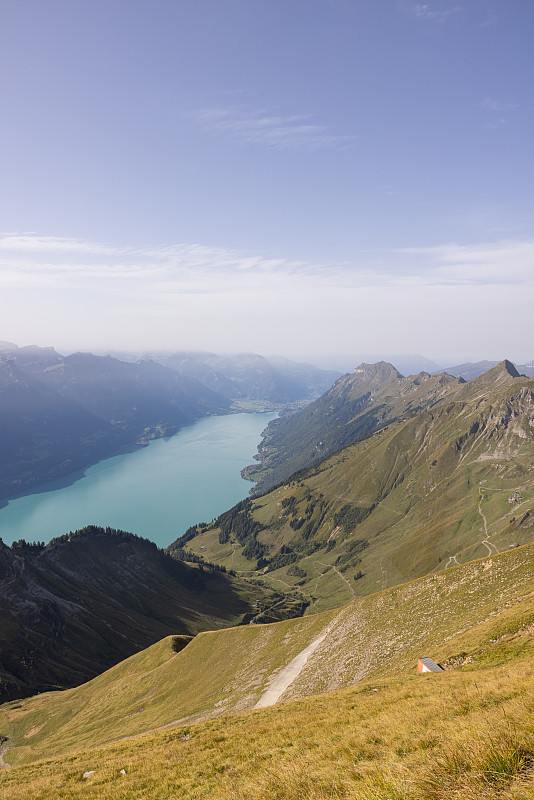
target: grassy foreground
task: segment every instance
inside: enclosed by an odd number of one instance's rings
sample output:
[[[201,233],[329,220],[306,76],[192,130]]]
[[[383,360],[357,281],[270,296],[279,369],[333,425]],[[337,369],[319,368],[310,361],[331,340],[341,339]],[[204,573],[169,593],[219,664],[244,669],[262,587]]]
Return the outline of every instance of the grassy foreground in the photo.
[[[534,795],[534,547],[530,544],[363,598],[333,612],[262,626],[248,626],[201,634],[178,653],[170,636],[77,689],[46,694],[0,706],[0,749],[11,768],[0,771],[0,800],[73,800],[96,797],[105,800],[165,800],[207,798],[215,800],[349,800],[498,800],[526,800]],[[325,633],[325,639],[275,707],[252,709],[274,675],[319,634]],[[416,656],[431,655],[448,669],[440,674],[417,675]]]
[[[524,658],[530,642],[530,627],[534,622],[534,544],[461,566],[352,602],[338,610],[268,625],[251,625],[198,634],[181,652],[174,651],[175,640],[171,636],[124,661],[80,687],[60,692],[50,692],[0,706],[0,736],[7,737],[5,760],[14,767],[150,731],[163,726],[192,724],[207,719],[253,709],[278,674],[300,653],[324,633],[324,639],[304,667],[288,686],[280,700],[296,700],[352,686],[362,681],[412,673],[419,656],[429,655],[448,666],[472,665],[480,669]]]
[[[473,671],[452,671],[422,676],[412,674],[361,684],[357,687],[167,731],[161,731],[22,768],[5,769],[0,776],[1,800],[74,800],[96,797],[106,800],[157,800],[211,798],[222,800],[320,800],[347,798],[358,800],[491,800],[530,800],[534,795],[534,666],[530,658],[505,665]],[[93,775],[83,780],[83,772],[95,770]]]

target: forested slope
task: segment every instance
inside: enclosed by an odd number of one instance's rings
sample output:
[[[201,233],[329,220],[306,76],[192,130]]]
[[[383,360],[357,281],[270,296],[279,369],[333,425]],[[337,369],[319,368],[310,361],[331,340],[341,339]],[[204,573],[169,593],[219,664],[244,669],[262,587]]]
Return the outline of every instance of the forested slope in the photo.
[[[9,548],[0,542],[0,701],[48,690],[76,685],[93,677],[117,662],[170,634],[195,635],[198,631],[236,624],[254,612],[257,602],[270,597],[270,593],[216,570],[190,565],[172,558],[149,541],[125,532],[93,527],[60,537],[46,545],[18,543]]]

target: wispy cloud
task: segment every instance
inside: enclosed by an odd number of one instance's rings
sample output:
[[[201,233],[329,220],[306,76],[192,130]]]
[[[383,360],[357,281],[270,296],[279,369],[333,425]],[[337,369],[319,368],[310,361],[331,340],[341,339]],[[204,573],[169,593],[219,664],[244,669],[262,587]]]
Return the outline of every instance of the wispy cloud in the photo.
[[[453,6],[446,2],[420,3],[415,3],[408,0],[402,0],[401,7],[403,11],[418,19],[441,23],[459,15],[462,11],[462,7],[457,5]]]
[[[487,110],[494,112],[500,113],[511,110],[515,110],[520,106],[514,102],[505,102],[499,101],[491,98],[487,98],[482,101],[482,107]]]
[[[480,28],[487,28],[495,26],[498,22],[499,21],[497,16],[496,15],[492,15],[479,23]]]
[[[465,245],[451,243],[428,247],[414,247],[380,253],[360,253],[348,261],[315,262],[240,251],[223,247],[184,243],[142,247],[117,247],[74,239],[25,235],[0,235],[0,284],[7,285],[85,288],[92,286],[103,292],[142,291],[146,299],[151,292],[177,294],[186,291],[226,293],[244,287],[277,287],[281,290],[289,290],[310,281],[317,285],[353,288],[394,286],[408,282],[420,285],[519,285],[533,282],[534,241],[503,240]]]
[[[481,102],[481,107],[490,114],[489,121],[486,122],[486,127],[496,129],[507,125],[510,119],[510,114],[519,108],[519,104],[512,102],[506,102],[492,98],[486,98]]]
[[[189,115],[190,120],[207,133],[224,136],[236,142],[258,145],[274,150],[282,150],[293,149],[309,151],[322,150],[344,150],[356,142],[356,136],[336,134],[332,132],[325,126],[316,123],[311,115],[277,115],[265,109],[252,110],[242,107],[231,107],[215,107],[199,109]]]
[[[534,241],[501,240],[503,241],[462,245],[452,243],[433,247],[416,248],[406,248],[399,252],[411,262],[406,274],[417,275],[430,284],[465,286],[532,286],[534,282],[532,267],[534,260]]]
[[[159,296],[162,290],[172,293],[196,290],[200,292],[225,292],[239,284],[253,280],[257,283],[281,274],[285,277],[315,275],[323,268],[313,263],[231,250],[227,248],[192,243],[137,247],[115,247],[104,244],[59,237],[45,237],[28,234],[0,234],[0,285],[7,286],[61,288],[93,288],[108,293],[127,291],[129,285],[133,292],[142,290],[146,296],[156,290]]]
[[[69,239],[58,237],[42,236],[32,233],[0,233],[0,251],[46,253],[86,253],[94,255],[115,255],[121,251],[117,248],[73,238]]]
[[[0,236],[0,313],[4,338],[20,343],[47,342],[61,349],[105,347],[148,349],[165,347],[238,351],[246,346],[259,352],[286,352],[289,342],[293,352],[336,352],[345,341],[367,342],[369,347],[391,351],[392,341],[408,352],[421,350],[420,343],[432,354],[439,354],[444,347],[443,330],[447,330],[447,348],[479,347],[479,352],[515,353],[525,338],[534,288],[534,241],[509,240],[461,245],[453,243],[356,254],[348,261],[315,261],[287,259],[278,254],[245,252],[223,247],[186,243],[140,247],[120,247],[68,238],[10,234]]]

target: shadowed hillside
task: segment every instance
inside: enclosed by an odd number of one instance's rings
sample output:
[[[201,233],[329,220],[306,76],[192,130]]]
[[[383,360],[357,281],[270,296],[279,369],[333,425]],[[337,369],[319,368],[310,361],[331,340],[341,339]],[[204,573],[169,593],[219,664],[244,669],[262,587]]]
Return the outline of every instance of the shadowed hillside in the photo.
[[[239,623],[245,615],[254,612],[256,602],[271,597],[268,593],[221,572],[189,565],[171,558],[149,541],[121,531],[90,527],[73,534],[65,535],[45,546],[17,543],[10,548],[0,543],[0,605],[2,620],[0,639],[0,700],[79,684],[171,633],[193,635],[200,631]]]
[[[206,415],[228,412],[230,401],[194,380],[153,362],[126,363],[113,358],[80,353],[62,357],[51,348],[25,347],[3,352],[0,358],[0,433],[3,443],[3,456],[0,471],[0,499],[12,496],[45,483],[74,473],[125,448],[131,448],[155,438],[176,433],[178,429]]]

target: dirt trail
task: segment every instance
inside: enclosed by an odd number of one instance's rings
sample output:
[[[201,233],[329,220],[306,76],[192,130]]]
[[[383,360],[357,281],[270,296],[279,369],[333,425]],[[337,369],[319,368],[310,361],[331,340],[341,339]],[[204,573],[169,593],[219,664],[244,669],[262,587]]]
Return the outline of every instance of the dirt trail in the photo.
[[[5,762],[4,760],[4,756],[7,752],[8,748],[7,744],[4,740],[4,742],[0,743],[0,770],[9,768],[10,765]]]
[[[275,578],[271,577],[270,578],[271,581],[283,583],[284,585],[292,589],[296,588],[295,587],[295,585],[293,584],[288,583],[285,581],[279,578]]]
[[[313,564],[320,564],[324,566],[332,567],[335,573],[346,583],[350,590],[353,598],[355,598],[355,593],[350,583],[341,573],[334,564],[327,564],[323,562],[318,561],[314,561]]]
[[[478,507],[479,514],[482,516],[485,536],[481,543],[488,549],[488,554],[491,556],[495,554],[500,552],[499,551],[495,544],[489,541],[489,536],[487,526],[487,520],[483,512],[482,513],[481,505],[484,498],[483,491],[500,491],[479,487],[479,495],[480,497]],[[494,548],[495,552],[493,552],[492,548]]]
[[[329,629],[328,627],[319,637],[312,641],[310,645],[302,651],[284,668],[280,672],[274,680],[269,688],[264,693],[253,708],[261,708],[274,705],[289,686],[298,676],[304,667],[309,658],[327,636]]]
[[[278,606],[282,604],[286,601],[286,598],[284,597],[269,607],[259,612],[251,619],[249,624],[255,623],[257,619]]]

